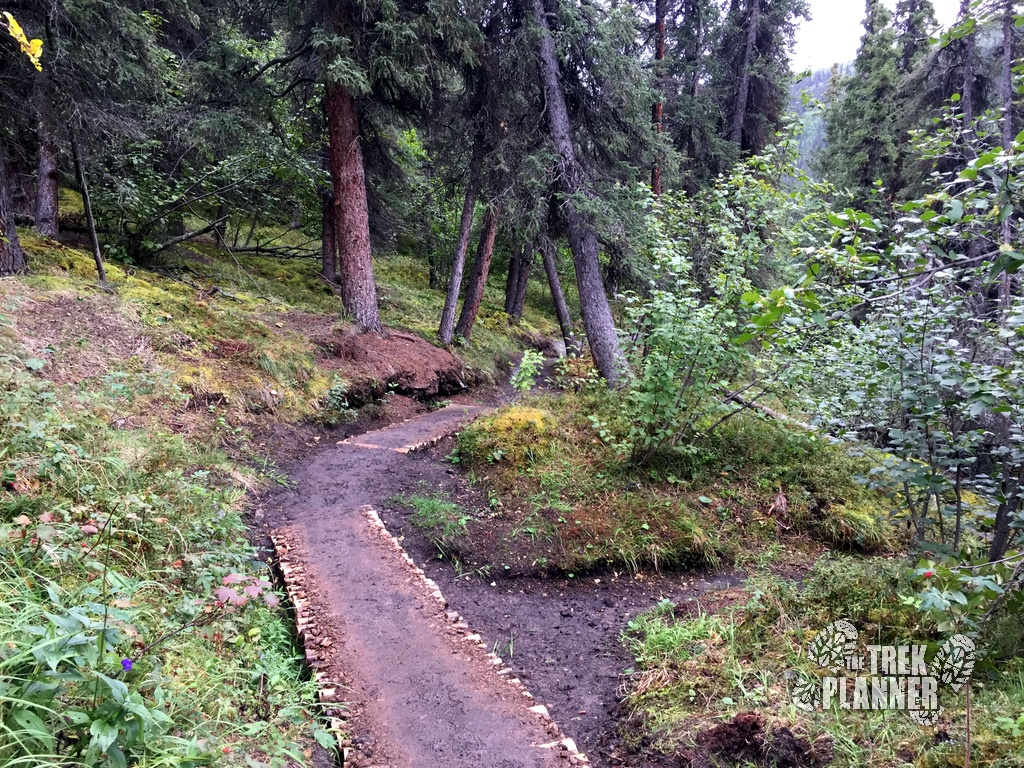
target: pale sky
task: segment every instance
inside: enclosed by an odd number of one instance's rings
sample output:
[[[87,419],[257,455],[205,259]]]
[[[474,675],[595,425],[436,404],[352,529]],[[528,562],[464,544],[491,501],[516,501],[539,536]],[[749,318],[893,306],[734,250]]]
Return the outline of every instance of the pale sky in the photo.
[[[802,22],[797,32],[792,67],[796,73],[806,69],[818,70],[830,68],[833,64],[853,61],[863,33],[862,23],[865,13],[865,3],[861,0],[809,0],[811,20]],[[959,9],[959,0],[933,0],[938,22],[946,28],[956,20]],[[890,8],[895,8],[896,0],[885,0]]]

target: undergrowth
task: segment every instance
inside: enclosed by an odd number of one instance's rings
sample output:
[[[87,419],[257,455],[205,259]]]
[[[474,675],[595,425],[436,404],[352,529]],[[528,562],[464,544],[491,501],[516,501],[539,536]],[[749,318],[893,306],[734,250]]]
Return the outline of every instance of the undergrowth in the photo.
[[[901,712],[831,710],[807,712],[793,704],[794,683],[803,676],[821,674],[807,654],[808,643],[830,622],[846,618],[859,629],[862,641],[882,645],[937,641],[938,636],[919,623],[920,614],[899,597],[907,591],[908,563],[899,559],[834,555],[820,559],[801,585],[762,576],[749,582],[742,593],[707,595],[697,603],[676,605],[664,600],[656,609],[631,621],[621,639],[634,657],[627,697],[628,716],[622,734],[637,749],[645,744],[670,755],[693,747],[696,734],[736,714],[755,710],[817,744],[825,734],[838,766],[914,766],[951,768],[964,765],[965,697],[944,689],[939,696],[944,710],[936,726],[923,727]],[[1015,722],[1024,712],[1024,669],[1019,658],[990,657],[984,673],[976,672],[972,687],[972,765],[999,767],[1024,765],[1024,734]],[[699,607],[719,604],[720,609],[711,613]]]
[[[0,764],[12,766],[175,766],[216,765],[277,766],[305,763],[314,736],[326,744],[332,737],[315,727],[315,686],[303,679],[291,633],[268,577],[248,542],[240,515],[247,478],[218,451],[151,426],[144,429],[116,426],[120,413],[144,406],[152,396],[166,400],[183,396],[157,376],[113,374],[79,388],[57,388],[43,378],[45,362],[31,357],[3,355],[0,366],[0,616]]]
[[[757,546],[768,546],[780,536],[808,535],[833,548],[863,551],[886,550],[899,541],[890,519],[891,505],[887,497],[855,480],[873,466],[871,458],[752,413],[737,415],[708,437],[658,455],[649,467],[638,467],[616,449],[617,395],[596,386],[531,398],[471,424],[460,433],[454,459],[489,486],[501,501],[502,517],[485,532],[470,525],[470,538],[476,529],[484,537],[498,528],[505,540],[504,549],[521,549],[527,558],[544,557],[546,566],[568,572],[608,566],[628,569],[715,566]],[[541,531],[542,547],[509,541],[526,527]]]

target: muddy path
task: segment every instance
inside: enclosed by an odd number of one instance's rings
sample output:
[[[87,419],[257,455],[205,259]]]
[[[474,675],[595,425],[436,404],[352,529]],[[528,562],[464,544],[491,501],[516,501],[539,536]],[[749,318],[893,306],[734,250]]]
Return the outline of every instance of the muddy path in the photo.
[[[326,448],[291,473],[295,488],[276,497],[275,536],[289,540],[292,558],[304,561],[306,598],[315,608],[320,626],[316,651],[330,680],[344,688],[344,697],[355,704],[356,717],[350,721],[358,740],[345,765],[384,768],[467,768],[485,765],[497,768],[544,768],[565,763],[544,722],[527,708],[535,703],[496,673],[484,650],[457,631],[441,605],[361,508],[378,503],[417,481],[416,465],[405,453],[451,431],[483,410],[473,406],[453,406],[377,432],[371,432]]]
[[[630,573],[611,571],[567,577],[506,577],[500,565],[480,572],[439,557],[437,547],[409,522],[410,509],[392,499],[381,511],[383,522],[446,595],[452,610],[458,611],[520,678],[595,766],[648,766],[643,757],[626,748],[623,730],[627,713],[621,701],[634,660],[620,640],[631,619],[656,607],[662,599],[670,600],[686,612],[713,611],[745,581],[742,573]],[[488,500],[475,488],[467,487],[459,475],[442,468],[441,459],[453,446],[443,441],[435,449],[409,457],[418,493],[442,491],[472,513],[474,503],[485,508]]]
[[[486,409],[460,404],[325,447],[288,469],[294,487],[265,499],[261,520],[291,542],[292,556],[302,560],[308,579],[303,588],[319,622],[315,653],[328,676],[344,695],[356,746],[345,765],[384,768],[543,767],[579,762],[556,744],[563,734],[572,738],[595,766],[644,765],[624,748],[620,731],[622,675],[633,662],[618,640],[630,619],[666,598],[678,603],[715,598],[704,594],[737,581],[728,576],[605,573],[569,578],[506,578],[498,569],[468,573],[437,557],[437,550],[408,520],[409,510],[394,500],[402,495],[443,491],[469,505],[487,501],[441,460],[452,446],[446,441],[431,450],[414,450],[442,439]],[[406,562],[393,536],[449,601],[446,611]],[[546,705],[561,733],[528,710],[538,702]],[[374,506],[390,535],[381,532],[364,508]],[[508,675],[497,675],[489,650],[503,658]],[[519,678],[537,700],[525,699],[522,690],[506,681]],[[469,631],[480,634],[480,643],[464,641]],[[458,614],[472,630],[452,624]]]

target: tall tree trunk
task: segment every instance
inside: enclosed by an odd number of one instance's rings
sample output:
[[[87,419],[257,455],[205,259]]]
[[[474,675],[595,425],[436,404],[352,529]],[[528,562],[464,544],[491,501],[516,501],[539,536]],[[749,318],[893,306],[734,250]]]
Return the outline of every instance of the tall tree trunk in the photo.
[[[1002,68],[1000,82],[1000,94],[1002,113],[1002,147],[1008,154],[1012,148],[1014,139],[1013,128],[1013,88],[1012,71],[1014,48],[1014,0],[1005,0],[1003,24],[1003,45]],[[1003,271],[1002,305],[1005,310],[1010,308],[1012,291],[1012,279],[1009,271]],[[1012,215],[1001,224],[1001,241],[1007,247],[1012,248]]]
[[[337,244],[337,225],[335,219],[335,215],[333,195],[330,190],[321,191],[322,208],[322,266],[321,273],[325,280],[334,285],[337,280],[338,249]]]
[[[442,344],[449,346],[452,342],[458,298],[461,290],[466,255],[470,239],[476,202],[480,194],[481,172],[484,150],[482,133],[477,133],[470,162],[469,175],[460,222],[459,234],[453,259],[447,292],[440,323],[438,337]]]
[[[84,211],[99,282],[106,283],[107,279],[102,253],[98,238],[84,166],[81,156],[80,149],[72,128],[71,138],[72,152],[76,174],[81,190]]]
[[[974,95],[976,78],[974,64],[976,44],[976,30],[972,30],[966,37],[964,41],[963,80],[961,99],[963,126],[965,132],[969,138],[972,132],[972,124],[974,120]],[[960,15],[960,23],[964,22],[970,15],[971,5],[972,0],[961,0]]]
[[[564,196],[564,215],[576,273],[584,325],[596,367],[611,386],[618,381],[624,363],[610,307],[602,283],[597,240],[592,219],[576,205],[573,196],[587,193],[584,171],[576,155],[571,123],[560,78],[560,69],[544,7],[544,0],[532,0],[534,22],[538,29],[538,62],[546,99],[546,114],[550,135],[561,158],[559,183]]]
[[[547,237],[543,237],[541,244],[542,259],[557,318],[568,356],[576,356],[579,352],[579,346],[573,331],[571,317],[566,299],[561,284],[557,269],[554,243]]]
[[[454,332],[468,341],[479,310],[489,272],[502,204],[496,203],[486,211],[475,260],[472,266],[461,313]]]
[[[332,179],[340,266],[339,279],[343,303],[353,316],[360,332],[382,333],[383,329],[379,314],[370,243],[367,197],[363,159],[359,139],[359,121],[356,101],[353,96],[338,83],[328,83],[327,88],[327,112],[329,139],[330,173]]]
[[[521,319],[524,311],[527,288],[536,250],[535,245],[531,243],[524,246],[521,254],[520,267],[517,275],[510,316],[517,321]]]
[[[667,0],[655,0],[655,77],[658,82],[661,78],[660,63],[665,59],[666,37],[666,10]],[[651,185],[653,194],[659,197],[662,193],[662,179],[660,158],[656,158],[652,168]],[[663,131],[663,125],[664,103],[660,96],[653,108],[653,121],[656,133],[660,137]]]
[[[13,208],[11,183],[12,181],[3,147],[0,143],[0,276],[6,276],[23,272],[26,267],[26,259],[18,238]]]
[[[744,51],[743,62],[736,105],[730,137],[730,141],[735,144],[742,150],[743,144],[743,132],[746,121],[751,79],[751,75],[760,11],[760,0],[751,0],[747,34]]]
[[[59,204],[58,200],[59,184],[58,147],[53,116],[52,94],[47,75],[43,75],[39,81],[40,86],[37,92],[38,141],[39,149],[38,177],[34,223],[34,227],[41,236],[57,239],[59,232]]]

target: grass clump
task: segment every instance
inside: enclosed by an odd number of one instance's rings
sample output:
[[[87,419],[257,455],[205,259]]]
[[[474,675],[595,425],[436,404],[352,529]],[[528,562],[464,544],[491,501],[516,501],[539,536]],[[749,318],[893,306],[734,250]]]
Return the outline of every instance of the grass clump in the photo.
[[[466,535],[469,518],[458,505],[452,502],[443,494],[437,494],[432,496],[416,495],[398,498],[395,500],[414,511],[409,519],[411,524],[424,532],[436,546],[443,549],[455,539]]]

